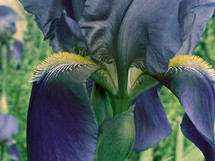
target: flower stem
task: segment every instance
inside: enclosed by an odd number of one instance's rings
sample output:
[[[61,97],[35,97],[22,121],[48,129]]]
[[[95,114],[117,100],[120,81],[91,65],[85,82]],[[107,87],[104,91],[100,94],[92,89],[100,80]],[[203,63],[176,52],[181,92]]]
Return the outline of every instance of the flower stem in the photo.
[[[0,160],[3,161],[5,149],[3,144],[1,147],[1,151]]]
[[[112,102],[113,110],[114,115],[121,113],[129,109],[131,105],[131,102],[129,98],[123,93],[120,94],[122,95],[111,96],[111,97]]]

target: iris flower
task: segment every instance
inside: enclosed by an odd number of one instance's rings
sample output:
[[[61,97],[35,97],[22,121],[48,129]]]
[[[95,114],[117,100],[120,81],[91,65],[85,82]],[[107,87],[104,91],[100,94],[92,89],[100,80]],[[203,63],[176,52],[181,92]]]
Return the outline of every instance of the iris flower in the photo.
[[[13,140],[13,136],[17,133],[18,129],[18,125],[17,121],[12,115],[8,114],[1,114],[0,117],[0,145],[3,144],[7,144],[9,148],[10,152],[10,158],[14,161],[19,161],[19,152],[18,148]],[[3,155],[2,153],[1,155]]]
[[[26,11],[35,15],[35,19],[44,35],[44,39],[50,39],[50,45],[56,53],[44,61],[35,72],[31,81],[34,83],[29,107],[27,129],[27,138],[28,156],[30,161],[124,161],[132,151],[143,151],[154,146],[160,141],[171,134],[171,128],[160,100],[158,96],[158,92],[162,85],[166,86],[179,100],[185,111],[181,127],[182,133],[202,151],[207,161],[215,161],[215,147],[213,127],[214,119],[215,94],[212,82],[215,78],[213,69],[199,57],[190,55],[199,42],[204,31],[207,23],[212,16],[215,4],[215,0],[85,0],[20,0]]]
[[[0,49],[4,46],[6,46],[7,50],[7,56],[8,62],[10,61],[13,55],[16,55],[18,64],[16,69],[20,69],[21,65],[21,61],[22,49],[23,46],[21,41],[17,39],[13,38],[13,36],[16,32],[17,31],[16,27],[16,23],[18,19],[18,17],[15,11],[12,9],[10,7],[1,5],[0,8]]]

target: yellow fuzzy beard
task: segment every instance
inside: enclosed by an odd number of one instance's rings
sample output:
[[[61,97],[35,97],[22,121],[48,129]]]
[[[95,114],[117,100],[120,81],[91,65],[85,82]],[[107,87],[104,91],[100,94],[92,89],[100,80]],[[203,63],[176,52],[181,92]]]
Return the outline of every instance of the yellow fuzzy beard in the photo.
[[[78,55],[71,53],[63,52],[61,53],[53,54],[53,55],[45,59],[43,63],[37,66],[37,70],[35,70],[33,75],[31,79],[28,81],[32,82],[37,81],[42,77],[44,73],[48,73],[49,72],[54,68],[61,65],[91,65],[95,64],[95,63],[79,55]]]
[[[191,55],[180,55],[176,56],[174,58],[170,59],[169,66],[170,67],[179,67],[194,68],[199,70],[203,72],[209,76],[212,80],[215,80],[215,71],[212,67],[211,65],[210,65],[200,57],[199,56]]]

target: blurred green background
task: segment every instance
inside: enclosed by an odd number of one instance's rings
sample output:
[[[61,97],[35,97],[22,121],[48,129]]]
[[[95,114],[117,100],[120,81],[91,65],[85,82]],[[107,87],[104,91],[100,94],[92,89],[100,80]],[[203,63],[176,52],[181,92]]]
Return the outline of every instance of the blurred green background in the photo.
[[[13,115],[17,118],[19,126],[19,133],[14,137],[20,150],[21,156],[21,161],[27,161],[26,140],[26,124],[28,105],[32,84],[28,82],[33,72],[36,68],[37,64],[41,63],[44,59],[53,53],[47,42],[44,42],[42,34],[38,27],[34,21],[34,16],[25,13],[17,1],[11,0],[2,0],[0,4],[8,4],[14,8],[19,14],[19,22],[18,27],[19,31],[16,37],[23,40],[24,44],[24,50],[22,58],[22,66],[21,70],[16,70],[16,58],[14,57],[11,63],[7,64],[7,68],[5,72],[0,71],[0,82],[6,81],[5,86],[6,96],[9,113]],[[164,87],[163,87],[160,93],[160,97],[166,110],[167,116],[172,126],[173,130],[172,135],[163,140],[154,148],[141,153],[132,153],[130,157],[127,161],[203,161],[204,158],[200,151],[189,141],[184,137],[180,131],[180,124],[183,114],[183,109],[175,96]],[[215,68],[215,59],[214,55],[215,51],[215,15],[208,24],[201,42],[193,53],[200,56]],[[5,145],[0,145],[0,155],[3,155],[3,161],[10,161],[8,154],[8,150]],[[3,57],[7,57],[4,48],[1,53]],[[0,97],[1,99],[3,85],[0,85]],[[0,100],[0,113],[2,113],[2,100]]]

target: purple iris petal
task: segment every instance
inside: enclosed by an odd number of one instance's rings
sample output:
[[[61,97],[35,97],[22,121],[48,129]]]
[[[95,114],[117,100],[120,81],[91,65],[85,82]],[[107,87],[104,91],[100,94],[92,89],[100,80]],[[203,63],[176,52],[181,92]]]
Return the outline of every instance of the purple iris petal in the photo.
[[[11,38],[14,33],[16,33],[16,27],[17,15],[14,11],[14,10],[7,6],[2,6],[1,4],[0,9],[0,41],[6,42]]]
[[[19,161],[20,155],[19,149],[18,148],[16,144],[12,142],[10,143],[9,144],[9,154],[10,158],[14,161]]]
[[[206,26],[207,23],[212,16],[214,11],[215,1],[215,0],[183,0],[180,5],[179,12],[179,20],[181,32],[181,38],[184,42],[181,48],[177,54],[180,55],[188,54],[192,54],[193,49],[198,45],[205,30]]]
[[[135,115],[135,120],[136,138],[134,147],[133,151],[143,151],[153,147],[154,146],[160,141],[171,134],[172,130],[170,125],[168,121],[162,104],[160,100],[158,94],[158,90],[159,88],[160,87],[156,86],[152,88],[143,93],[136,98],[136,104],[134,113]]]
[[[95,156],[97,140],[98,127],[93,109],[90,103],[86,87],[86,80],[94,70],[94,67],[90,68],[84,66],[75,68],[71,67],[65,68],[63,72],[59,70],[58,74],[53,76],[48,74],[43,77],[39,82],[34,83],[28,114],[27,137],[28,153],[29,161],[51,161],[55,160],[60,161],[93,161]]]
[[[124,61],[132,60],[136,57],[146,57],[146,67],[149,73],[152,74],[163,72],[167,70],[169,59],[173,57],[178,50],[181,44],[179,37],[178,14],[179,0],[155,0],[157,1],[149,0],[135,0],[127,11],[126,16],[123,21],[122,26],[120,30],[120,36],[119,41],[121,53],[126,54],[126,56],[121,56]]]
[[[0,117],[0,142],[2,142],[11,141],[14,135],[17,133],[18,129],[18,125],[17,121],[12,115],[8,114],[1,114]]]
[[[181,124],[181,129],[184,135],[190,140],[197,146],[199,147],[199,148],[204,154],[206,158],[206,161],[214,161],[215,159],[215,146],[214,142],[210,140],[199,132],[196,128],[195,126],[187,115],[186,113],[183,118],[183,120]]]
[[[3,17],[5,17],[11,14],[15,16],[16,15],[17,16],[13,9],[9,8],[11,7],[1,5],[0,8],[0,15],[1,19]],[[16,18],[17,20],[17,17]]]
[[[12,57],[14,53],[15,54],[17,59],[17,69],[20,69],[21,67],[21,60],[23,48],[23,45],[21,41],[16,39],[14,39],[13,49],[15,50],[13,50],[11,49],[10,44],[6,44],[7,50],[7,59],[9,63]]]
[[[87,0],[83,16],[79,22],[86,40],[86,43],[92,55],[105,54],[113,56],[118,62],[120,66],[123,66],[122,70],[127,70],[134,59],[141,58],[146,59],[146,66],[148,73],[153,74],[165,72],[168,68],[169,60],[176,55],[180,48],[186,48],[188,43],[186,38],[189,37],[191,43],[192,49],[197,45],[204,31],[206,24],[211,17],[215,6],[214,0],[165,0],[108,0]],[[197,8],[193,10],[192,6]],[[191,18],[195,15],[195,19]]]
[[[23,48],[23,45],[21,41],[16,39],[14,41],[14,54],[16,55],[17,59],[18,66],[17,67],[19,70],[21,67],[21,60]]]
[[[10,60],[11,60],[14,53],[13,52],[11,49],[10,44],[8,43],[6,44],[7,52],[7,61],[10,62]]]
[[[204,154],[207,161],[211,161],[215,159],[215,155],[214,128],[214,123],[215,101],[215,93],[214,88],[212,82],[208,79],[206,75],[202,74],[199,70],[193,69],[182,68],[183,71],[174,72],[171,70],[166,74],[163,83],[165,85],[177,96],[181,103],[185,111],[185,115],[181,127],[183,132],[185,136],[193,142]]]
[[[83,10],[84,5],[83,0],[78,0],[80,1],[75,0],[69,1],[71,0],[45,0],[47,1],[39,0],[20,0],[24,7],[28,12],[33,14],[35,15],[35,19],[37,22],[44,35],[45,40],[46,39],[50,39],[50,45],[53,49],[55,52],[66,51],[70,52],[75,50],[76,47],[82,46],[84,45],[80,42],[83,41],[83,36],[81,31],[76,21],[78,16],[75,15],[81,15],[80,11]],[[64,13],[64,9],[68,12],[69,17]]]

